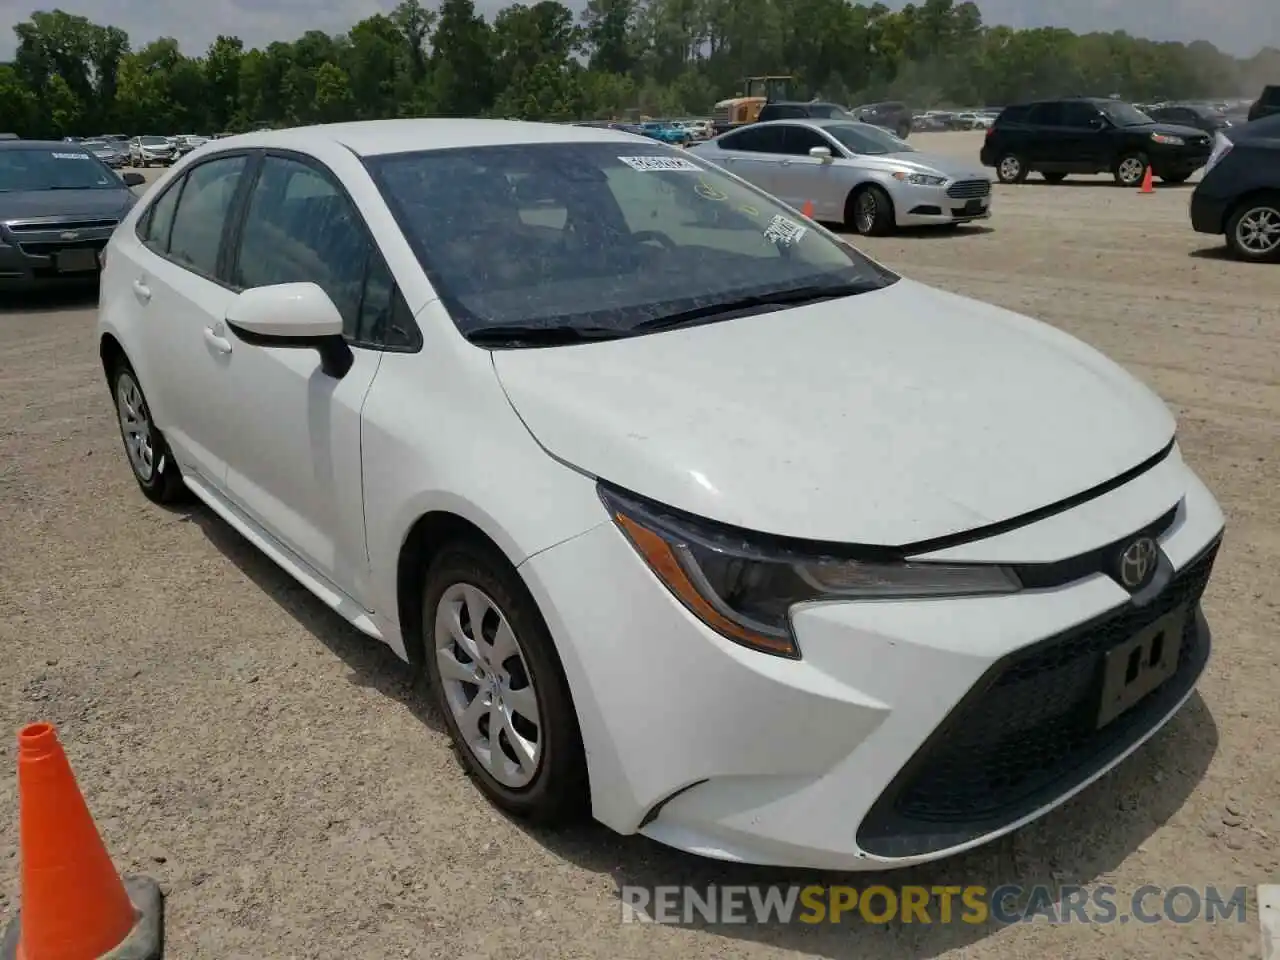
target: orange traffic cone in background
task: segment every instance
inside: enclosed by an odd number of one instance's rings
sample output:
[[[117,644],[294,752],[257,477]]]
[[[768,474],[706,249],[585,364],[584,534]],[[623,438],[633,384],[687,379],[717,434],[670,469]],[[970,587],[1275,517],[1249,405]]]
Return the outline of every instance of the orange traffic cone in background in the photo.
[[[1151,166],[1149,164],[1145,169],[1140,191],[1141,194],[1151,194],[1155,192],[1153,184],[1153,175]]]
[[[117,873],[84,800],[53,725],[40,722],[21,729],[18,739],[19,838],[21,858],[21,912],[15,923],[17,930],[15,960],[95,960],[124,946],[131,957],[159,956],[161,945],[140,943],[160,937],[159,890],[150,880],[142,891],[140,910],[131,899],[124,880]],[[5,945],[14,938],[11,929]]]
[[[814,214],[814,207],[812,201],[806,200],[803,205],[802,212],[805,217],[812,219]]]

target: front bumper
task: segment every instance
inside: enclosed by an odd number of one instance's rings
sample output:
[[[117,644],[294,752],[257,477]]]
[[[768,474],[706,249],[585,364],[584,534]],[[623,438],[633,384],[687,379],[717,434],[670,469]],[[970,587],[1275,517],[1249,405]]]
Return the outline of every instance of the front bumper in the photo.
[[[896,225],[900,227],[922,226],[967,222],[990,218],[991,186],[989,180],[972,178],[940,186],[925,186],[896,182],[891,187],[891,197],[894,203]]]
[[[115,220],[104,220],[95,225],[85,225],[74,229],[68,224],[28,222],[0,225],[0,287],[7,290],[37,288],[97,280],[100,270],[99,256],[114,230]],[[75,233],[72,239],[63,238],[65,233]]]
[[[1193,230],[1198,233],[1220,235],[1224,233],[1229,204],[1227,199],[1207,195],[1200,184],[1192,194],[1190,204],[1190,219]]]
[[[743,649],[707,629],[670,596],[609,522],[530,559],[521,568],[556,639],[575,700],[590,768],[593,812],[600,821],[623,833],[639,832],[678,849],[725,860],[817,869],[881,869],[928,861],[979,845],[1029,822],[1087,786],[1153,735],[1188,697],[1207,660],[1209,639],[1198,604],[1224,522],[1216,501],[1175,454],[1146,474],[1072,511],[951,552],[950,559],[1061,562],[1148,528],[1158,517],[1170,521],[1158,539],[1175,579],[1143,608],[1105,573],[1088,573],[1060,586],[998,597],[818,604],[797,610],[792,619],[803,660],[783,660]],[[1192,611],[1177,674],[1095,736],[1081,719],[1097,706],[1099,658],[1176,602]]]

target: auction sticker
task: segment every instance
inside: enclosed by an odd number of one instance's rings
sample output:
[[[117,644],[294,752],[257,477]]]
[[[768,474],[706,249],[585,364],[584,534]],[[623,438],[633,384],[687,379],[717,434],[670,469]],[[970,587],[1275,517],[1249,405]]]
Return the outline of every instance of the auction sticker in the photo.
[[[788,247],[799,241],[807,233],[807,228],[781,215],[775,215],[764,232],[765,238],[777,244]]]
[[[649,156],[627,157],[617,157],[621,161],[636,170],[646,172],[664,172],[669,171],[702,172],[700,167],[692,162],[681,158],[658,156]]]

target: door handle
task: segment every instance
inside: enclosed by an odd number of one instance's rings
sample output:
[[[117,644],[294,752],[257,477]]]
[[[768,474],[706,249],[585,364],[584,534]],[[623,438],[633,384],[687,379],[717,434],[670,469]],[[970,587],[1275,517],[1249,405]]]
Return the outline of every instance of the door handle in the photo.
[[[151,299],[152,294],[150,289],[145,282],[140,279],[135,279],[132,284],[133,290],[138,299],[145,303]]]
[[[229,354],[232,350],[232,345],[230,341],[216,333],[212,327],[206,327],[203,331],[203,336],[206,342],[216,351],[221,354]]]

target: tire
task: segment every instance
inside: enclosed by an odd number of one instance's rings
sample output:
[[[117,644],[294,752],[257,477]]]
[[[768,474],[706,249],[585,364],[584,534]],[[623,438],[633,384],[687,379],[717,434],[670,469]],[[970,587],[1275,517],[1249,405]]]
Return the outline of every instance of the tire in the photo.
[[[1114,179],[1118,185],[1131,188],[1140,186],[1150,163],[1145,154],[1136,152],[1123,155],[1117,162],[1113,172]]]
[[[470,540],[458,540],[443,547],[430,565],[424,580],[422,632],[423,678],[443,717],[462,768],[494,805],[519,819],[546,826],[564,825],[581,820],[590,809],[587,769],[576,713],[552,637],[531,595],[510,563],[494,547]],[[486,744],[494,713],[483,706],[493,704],[493,691],[497,693],[507,726],[499,733],[499,758],[493,760]],[[486,660],[478,674],[473,667],[491,655],[505,625],[510,651],[501,663]],[[512,732],[533,751],[524,764],[513,763]],[[480,640],[474,637],[469,612],[473,607],[482,610]],[[480,706],[470,736],[461,730],[470,706]],[[477,645],[478,660],[454,639],[461,634],[462,641]],[[522,707],[537,713],[535,725]],[[479,683],[459,679],[466,673]]]
[[[1191,175],[1190,171],[1186,172],[1169,172],[1159,174],[1160,178],[1163,183],[1176,185],[1181,184],[1187,181]]]
[[[1228,248],[1237,259],[1252,262],[1280,262],[1280,193],[1270,193],[1252,197],[1238,205],[1228,217],[1225,232]]]
[[[178,503],[188,499],[188,490],[183,481],[180,470],[160,432],[153,423],[149,406],[136,374],[126,361],[120,361],[112,370],[110,381],[119,426],[129,465],[141,492],[151,501],[160,504]]]
[[[1066,173],[1056,172],[1044,172],[1040,175],[1044,178],[1044,180],[1051,184],[1058,184],[1062,182],[1066,179],[1067,175]]]
[[[896,134],[899,139],[905,140],[909,137],[911,130],[910,126],[905,125],[898,128]]]
[[[845,225],[861,236],[884,236],[893,232],[896,224],[892,200],[882,188],[872,183],[857,188],[850,195],[846,202]]]
[[[997,177],[1001,183],[1010,184],[1019,184],[1025,182],[1029,173],[1025,161],[1019,155],[1012,153],[1007,153],[1000,156],[996,164]]]

